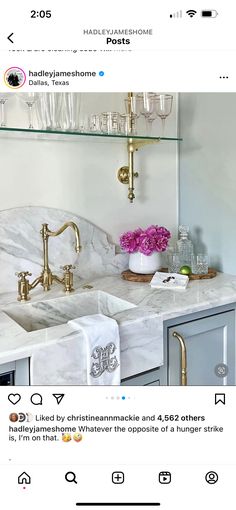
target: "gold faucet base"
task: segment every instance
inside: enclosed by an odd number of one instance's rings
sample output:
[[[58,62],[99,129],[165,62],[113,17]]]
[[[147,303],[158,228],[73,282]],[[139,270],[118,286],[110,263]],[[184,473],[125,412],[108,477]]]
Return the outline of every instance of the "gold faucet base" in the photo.
[[[59,283],[64,285],[64,289],[67,294],[73,291],[73,272],[70,270],[76,267],[69,264],[62,267],[64,274],[62,278],[56,275],[52,274],[49,264],[48,251],[48,237],[57,237],[69,227],[75,232],[75,249],[76,253],[80,253],[80,234],[77,226],[74,222],[70,221],[65,223],[65,224],[55,232],[49,230],[48,224],[44,223],[40,232],[43,240],[43,269],[39,277],[37,277],[32,283],[25,277],[32,274],[28,272],[29,271],[16,273],[19,279],[18,284],[18,301],[29,301],[29,292],[39,284],[41,284],[45,292],[50,290],[53,281],[57,281]]]

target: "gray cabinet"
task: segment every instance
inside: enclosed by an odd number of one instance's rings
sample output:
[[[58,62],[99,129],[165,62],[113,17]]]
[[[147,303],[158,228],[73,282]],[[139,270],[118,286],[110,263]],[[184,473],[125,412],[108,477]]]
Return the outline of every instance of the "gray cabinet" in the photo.
[[[0,385],[9,386],[16,385],[14,386],[21,385],[29,385],[30,381],[29,364],[29,358],[19,360],[3,364],[0,365]]]
[[[165,343],[165,365],[161,371],[162,375],[162,379],[161,384],[174,385],[181,385],[181,369],[182,365],[181,358],[181,346],[178,340],[172,333],[176,332],[183,338],[186,348],[187,370],[187,385],[235,385],[235,367],[236,363],[235,350],[235,310],[224,311],[224,312],[172,325],[166,328]],[[227,374],[224,374],[224,367],[218,367],[222,364],[225,364]]]
[[[123,380],[121,381],[121,385],[130,386],[159,386],[160,384],[159,369],[158,367],[157,369],[151,370]]]
[[[185,349],[186,347],[187,377],[187,385],[212,385],[216,386],[236,384],[236,366],[235,313],[235,303],[231,308],[228,306],[223,306],[208,310],[172,319],[164,323],[163,337],[164,345],[164,365],[155,369],[146,372],[123,380],[121,384],[128,386],[134,385],[145,386],[174,385],[180,386],[182,382],[181,377],[182,360],[181,357],[181,346],[177,338],[172,334],[175,332],[183,338]],[[226,366],[227,374],[221,373],[224,365]]]

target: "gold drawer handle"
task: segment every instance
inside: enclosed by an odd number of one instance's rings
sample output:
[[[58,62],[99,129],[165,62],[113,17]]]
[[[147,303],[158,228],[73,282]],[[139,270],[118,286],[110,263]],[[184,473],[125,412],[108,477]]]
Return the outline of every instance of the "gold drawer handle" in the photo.
[[[172,335],[172,336],[178,340],[180,345],[181,351],[181,384],[182,386],[186,386],[187,384],[187,353],[185,341],[182,335],[181,335],[175,331],[174,331]]]

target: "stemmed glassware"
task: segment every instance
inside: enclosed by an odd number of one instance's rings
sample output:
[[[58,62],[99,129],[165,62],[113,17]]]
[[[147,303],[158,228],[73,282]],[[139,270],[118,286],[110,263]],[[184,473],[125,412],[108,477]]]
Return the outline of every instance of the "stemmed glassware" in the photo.
[[[88,115],[82,115],[82,111],[83,105],[81,101],[81,94],[75,93],[43,92],[45,93],[21,93],[17,94],[20,100],[28,107],[29,129],[34,129],[33,122],[33,109],[36,104],[36,110],[39,129],[46,130],[58,130],[75,132],[79,130],[83,132],[87,129],[87,122],[89,119],[89,130],[95,133],[122,134],[128,136],[137,135],[137,121],[141,116],[146,124],[144,135],[151,136],[152,127],[153,123],[157,118],[161,118],[162,128],[162,135],[164,137],[165,121],[172,111],[173,96],[169,94],[161,94],[152,92],[134,93],[129,93],[128,98],[124,99],[126,113],[112,112],[95,113]],[[0,94],[0,123],[1,127],[6,126],[5,117],[5,104],[9,97],[9,93]]]
[[[162,136],[164,135],[165,121],[166,117],[171,114],[173,100],[173,96],[169,94],[159,94],[152,92],[144,92],[136,95],[136,102],[135,106],[136,110],[139,114],[145,118],[146,122],[146,126],[147,134],[150,135],[151,133],[153,123],[158,117],[161,118],[162,124]]]
[[[138,101],[138,107],[141,115],[145,118],[146,122],[146,126],[147,134],[150,135],[153,121],[157,118],[157,115],[155,109],[156,94],[152,92],[144,92],[142,93],[137,95]]]
[[[0,99],[1,111],[0,118],[1,122],[0,123],[0,127],[6,127],[6,122],[5,109],[5,105],[11,95],[14,95],[10,93],[0,93]]]
[[[172,109],[173,97],[172,95],[168,94],[159,94],[157,95],[156,96],[156,102],[155,100],[156,112],[157,116],[161,118],[162,124],[162,136],[164,136],[165,124],[165,120],[170,114]]]
[[[146,92],[137,95],[138,101],[138,107],[141,115],[142,115],[147,119],[153,114],[154,110],[154,101],[155,95],[154,93]]]
[[[40,94],[32,92],[34,93],[20,93],[18,96],[21,101],[25,104],[26,104],[28,108],[29,128],[30,129],[34,129],[33,122],[33,108],[35,104],[39,97],[39,95]]]

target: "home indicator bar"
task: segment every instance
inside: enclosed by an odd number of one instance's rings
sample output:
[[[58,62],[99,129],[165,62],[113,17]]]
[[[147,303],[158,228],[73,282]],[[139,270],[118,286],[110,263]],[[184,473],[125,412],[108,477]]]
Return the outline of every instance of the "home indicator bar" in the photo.
[[[76,503],[76,506],[85,506],[90,507],[95,506],[93,507],[100,506],[114,506],[116,507],[121,506],[126,506],[133,507],[131,506],[145,507],[145,506],[149,507],[160,506],[161,504],[157,502],[153,503],[148,502],[144,503],[137,502],[135,503],[130,502],[114,503],[105,502],[95,503],[91,503],[85,502],[87,503]]]

